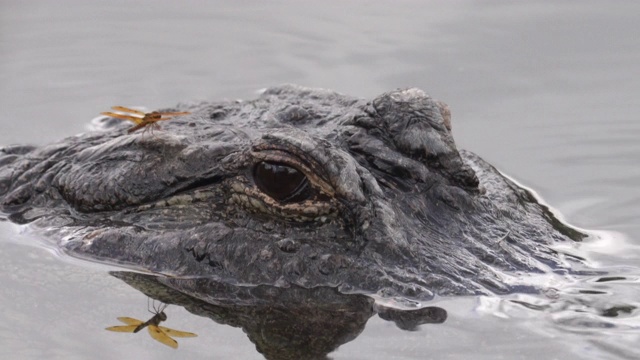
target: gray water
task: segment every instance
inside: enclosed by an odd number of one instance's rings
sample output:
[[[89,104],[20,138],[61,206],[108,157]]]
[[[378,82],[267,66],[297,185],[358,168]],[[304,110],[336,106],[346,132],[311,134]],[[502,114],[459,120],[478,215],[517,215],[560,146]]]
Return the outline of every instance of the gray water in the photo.
[[[434,304],[446,309],[449,315],[444,325],[423,325],[419,331],[407,332],[373,316],[361,335],[329,355],[336,359],[427,359],[640,358],[640,205],[640,100],[640,4],[636,1],[530,1],[526,2],[366,1],[299,2],[293,1],[191,2],[163,1],[42,1],[0,1],[0,144],[44,144],[87,130],[90,119],[115,104],[161,108],[186,100],[254,97],[257,90],[275,84],[288,83],[327,88],[366,98],[399,87],[415,86],[448,103],[453,111],[453,131],[458,146],[476,152],[503,171],[534,190],[574,225],[599,231],[579,249],[593,265],[624,276],[627,280],[596,285],[603,293],[596,302],[631,305],[635,309],[605,321],[592,315],[593,327],[585,321],[571,321],[574,312],[526,310],[506,300],[545,301],[532,296],[439,298]],[[160,345],[144,334],[117,334],[104,331],[104,327],[117,324],[116,316],[148,317],[145,296],[107,274],[105,267],[72,260],[52,251],[14,225],[0,221],[0,358],[41,359],[187,358],[262,359],[242,330],[203,319],[174,306],[168,309],[168,326],[198,333],[200,337],[181,340],[178,351]],[[569,288],[596,288],[589,278],[576,280]]]

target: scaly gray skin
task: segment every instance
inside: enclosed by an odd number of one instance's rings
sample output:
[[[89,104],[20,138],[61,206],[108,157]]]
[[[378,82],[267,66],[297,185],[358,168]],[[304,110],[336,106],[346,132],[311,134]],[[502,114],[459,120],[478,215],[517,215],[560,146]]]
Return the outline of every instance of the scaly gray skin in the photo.
[[[519,187],[473,153],[457,150],[452,136],[448,108],[417,89],[391,91],[369,102],[321,89],[284,86],[267,89],[258,99],[246,102],[227,101],[178,107],[193,114],[162,122],[160,131],[126,133],[129,123],[112,121],[107,129],[76,136],[42,148],[6,147],[0,157],[0,210],[16,223],[33,223],[70,255],[175,276],[206,277],[236,284],[300,285],[304,287],[337,286],[342,291],[425,299],[435,295],[495,293],[532,290],[505,283],[505,272],[567,272],[567,266],[548,245],[557,242],[579,240],[585,235],[561,223],[527,191]],[[262,174],[254,170],[266,161],[296,169],[306,177],[307,189],[292,199],[280,201],[265,193],[265,187],[258,187]],[[286,177],[275,181],[284,184]]]

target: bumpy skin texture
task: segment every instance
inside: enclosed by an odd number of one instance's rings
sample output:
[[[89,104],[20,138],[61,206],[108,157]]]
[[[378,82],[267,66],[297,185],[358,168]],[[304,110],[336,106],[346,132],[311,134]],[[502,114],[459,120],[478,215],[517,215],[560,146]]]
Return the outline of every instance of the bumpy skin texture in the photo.
[[[585,235],[559,222],[546,207],[473,153],[456,150],[447,106],[417,89],[396,90],[366,101],[328,91],[287,85],[268,89],[258,98],[248,102],[230,101],[179,106],[193,114],[163,122],[160,131],[126,134],[127,125],[115,121],[106,129],[76,136],[42,148],[6,147],[0,156],[0,210],[16,223],[33,223],[73,256],[178,276],[205,277],[236,284],[300,285],[304,287],[336,286],[342,291],[426,299],[439,295],[497,293],[519,290],[505,282],[508,272],[566,272],[566,265],[548,245],[557,242],[579,240]],[[305,175],[310,189],[304,198],[286,202],[276,200],[256,186],[256,166],[265,161],[293,167]]]

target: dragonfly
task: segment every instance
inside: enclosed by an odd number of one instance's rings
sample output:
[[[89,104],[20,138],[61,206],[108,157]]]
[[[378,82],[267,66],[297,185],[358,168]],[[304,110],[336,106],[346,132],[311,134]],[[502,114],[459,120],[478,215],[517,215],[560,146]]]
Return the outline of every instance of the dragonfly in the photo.
[[[128,130],[128,133],[132,133],[140,129],[147,127],[151,129],[159,128],[158,121],[168,120],[173,117],[178,116],[187,115],[191,112],[165,112],[153,111],[149,113],[146,113],[142,111],[121,106],[114,106],[110,109],[120,112],[103,112],[100,114],[112,117],[133,122],[135,125]]]
[[[107,327],[106,330],[117,332],[137,333],[146,327],[151,337],[157,341],[172,348],[177,349],[178,347],[178,342],[173,337],[183,338],[194,337],[198,335],[193,333],[169,328],[158,325],[162,322],[167,320],[167,316],[164,311],[168,305],[166,304],[161,304],[157,307],[153,305],[153,310],[148,310],[155,315],[145,322],[131,317],[117,317],[118,320],[126,324],[127,325],[123,325]]]

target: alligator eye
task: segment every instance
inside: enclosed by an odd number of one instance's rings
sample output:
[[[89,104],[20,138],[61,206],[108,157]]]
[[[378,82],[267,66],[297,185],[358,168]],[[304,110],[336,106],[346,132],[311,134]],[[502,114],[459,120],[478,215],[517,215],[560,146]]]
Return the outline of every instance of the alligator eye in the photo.
[[[311,196],[311,190],[309,182],[304,174],[298,170],[292,167],[283,164],[263,161],[257,164],[254,169],[253,174],[255,183],[260,190],[277,201],[284,203],[299,202],[306,200]]]

